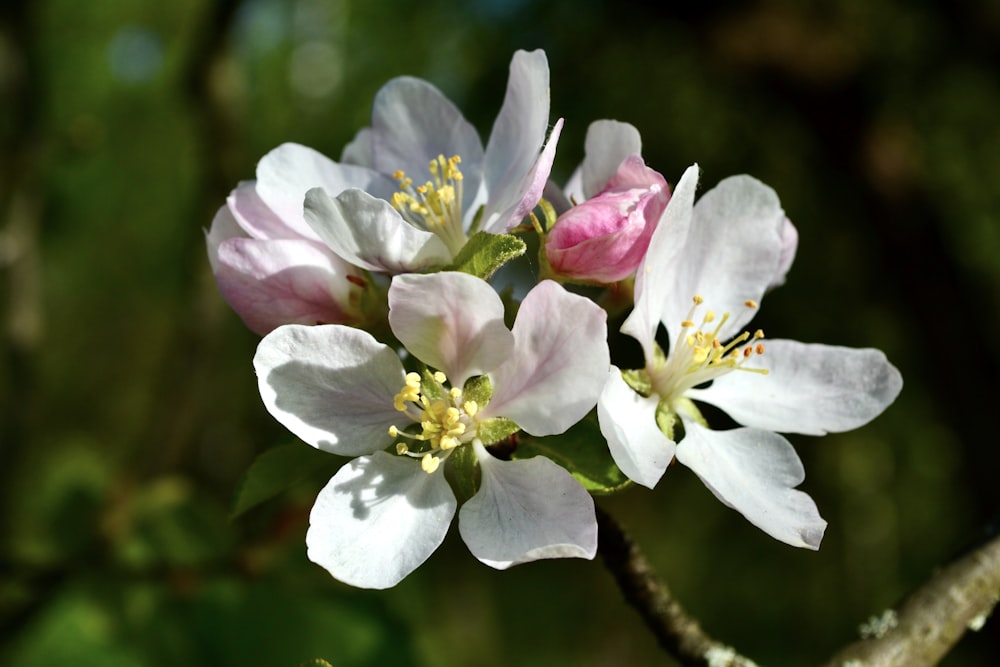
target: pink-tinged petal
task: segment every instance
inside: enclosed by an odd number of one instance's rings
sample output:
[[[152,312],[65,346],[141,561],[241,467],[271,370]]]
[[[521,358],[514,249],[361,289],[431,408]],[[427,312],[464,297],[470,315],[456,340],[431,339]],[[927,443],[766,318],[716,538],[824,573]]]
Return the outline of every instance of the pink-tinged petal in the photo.
[[[593,499],[568,472],[545,457],[514,461],[501,461],[491,456],[481,444],[474,442],[482,476],[480,490],[459,510],[459,528],[462,537],[474,556],[482,562],[497,569],[504,569],[517,564],[541,559],[570,557],[592,559],[597,552],[597,529]]]
[[[515,344],[512,356],[491,374],[494,392],[491,401],[482,412],[483,417],[505,417],[511,419],[527,432],[539,436],[562,433],[593,408],[605,382],[610,363],[606,337],[606,313],[589,299],[570,293],[555,282],[546,280],[534,287],[523,300],[513,328]]]
[[[417,228],[405,221],[387,201],[376,198],[360,190],[350,189],[332,198],[324,189],[316,188],[307,193],[305,199],[305,218],[318,236],[337,254],[353,264],[372,271],[392,273],[419,271],[443,266],[451,261],[451,254],[442,240],[434,234]]]
[[[206,233],[206,247],[208,256],[213,273],[217,274],[219,269],[218,253],[220,244],[225,241],[232,238],[246,238],[247,234],[239,225],[228,206],[223,205],[218,209],[209,229]]]
[[[684,173],[678,182],[653,234],[646,253],[637,270],[634,290],[635,302],[633,310],[621,328],[622,332],[634,338],[642,345],[647,365],[652,364],[656,330],[664,316],[666,299],[675,288],[674,278],[678,263],[686,248],[686,243],[693,218],[693,208],[698,179],[698,165],[692,165]]]
[[[725,179],[699,199],[694,208],[694,220],[682,253],[677,256],[672,273],[673,279],[662,288],[665,298],[663,323],[669,334],[673,346],[692,303],[692,296],[699,295],[704,298],[704,308],[714,310],[717,315],[729,311],[730,317],[718,336],[723,340],[739,333],[756,313],[744,305],[747,300],[759,302],[765,291],[778,275],[786,244],[782,233],[786,228],[786,218],[775,191],[754,178],[743,175]]]
[[[315,241],[315,235],[304,235],[297,229],[288,224],[271,210],[261,199],[257,191],[255,181],[243,181],[230,194],[227,199],[227,204],[235,219],[244,231],[251,237],[259,239],[285,239],[308,238]]]
[[[304,326],[286,325],[271,332],[260,343],[253,361],[263,402],[270,413],[295,435],[316,448],[346,456],[366,454],[385,448],[393,442],[387,430],[393,425],[405,426],[409,420],[393,408],[394,397],[403,386],[404,371],[396,353],[364,331],[341,325]]]
[[[504,307],[499,296],[487,282],[468,274],[455,272],[442,272],[431,274],[407,274],[394,277],[388,293],[390,327],[407,350],[430,367],[441,370],[447,375],[453,386],[461,387],[469,377],[484,374],[500,365],[509,357],[514,346],[514,336],[504,325]]]
[[[390,81],[379,90],[374,99],[372,121],[373,156],[375,168],[389,175],[401,169],[417,185],[430,179],[429,163],[440,155],[448,158],[458,154],[461,159],[460,168],[464,176],[464,193],[463,210],[468,210],[479,191],[482,178],[483,149],[478,133],[472,125],[466,121],[455,105],[430,83],[411,77],[400,77]]]
[[[637,154],[626,158],[603,191],[561,215],[545,239],[546,256],[553,270],[558,274],[576,280],[610,283],[621,280],[634,274],[648,247],[651,238],[670,196],[669,187],[661,175],[646,166]]]
[[[902,388],[902,376],[881,351],[802,343],[788,340],[764,340],[765,353],[750,360],[746,365],[767,370],[767,374],[744,372],[732,372],[718,379],[707,389],[688,391],[691,397],[716,405],[741,424],[761,429],[817,435],[854,429],[874,419],[893,402]]]
[[[693,470],[719,500],[742,514],[753,524],[776,539],[796,547],[818,549],[827,524],[820,516],[813,500],[805,493],[794,489],[805,479],[804,469],[794,448],[781,436],[769,431],[743,428],[725,431],[712,431],[685,419],[685,435],[675,450],[678,461]]]
[[[483,173],[488,199],[483,216],[484,230],[492,231],[495,222],[497,230],[504,231],[515,224],[536,205],[551,167],[551,155],[544,166],[539,170],[539,152],[545,141],[549,112],[549,71],[545,53],[539,49],[533,52],[517,51],[511,60],[509,77],[504,101],[494,123],[484,156]],[[527,189],[533,189],[534,201],[522,205],[522,200]],[[517,208],[528,207],[513,223],[507,224]],[[550,138],[553,153],[556,141]],[[536,174],[534,178],[527,177],[532,173]]]
[[[426,560],[443,541],[458,504],[443,474],[426,474],[415,459],[376,452],[372,455],[355,459],[341,468],[319,494],[310,514],[310,524],[306,537],[309,559],[327,569],[334,578],[354,586],[373,589],[384,589],[395,585]]]
[[[388,198],[397,188],[397,184],[385,176],[367,168],[349,164],[339,164],[311,148],[291,143],[286,143],[272,150],[258,162],[256,191],[262,201],[286,224],[302,236],[316,240],[316,234],[305,221],[303,215],[303,201],[308,190],[319,187],[323,188],[334,196],[349,188],[357,188],[368,192],[377,197]]]
[[[318,243],[306,240],[261,240],[245,238],[230,238],[219,245],[214,266],[219,291],[252,331],[263,335],[283,324],[337,324],[354,322],[357,317],[361,288],[349,280],[350,276],[358,277],[358,271]]]
[[[604,189],[611,178],[615,175],[623,161],[630,155],[641,155],[641,138],[637,129],[628,123],[611,120],[599,120],[590,123],[585,140],[585,157],[580,167],[583,198],[578,200],[589,199]]]
[[[495,196],[492,191],[484,212],[482,229],[490,233],[506,233],[518,225],[537,205],[546,186],[554,158],[556,148],[563,124],[563,119],[559,119],[554,126],[547,142],[531,167],[514,188],[509,188]]]
[[[659,400],[658,396],[642,397],[625,383],[618,368],[612,366],[606,383],[597,404],[597,412],[601,431],[608,443],[611,455],[619,469],[633,481],[649,488],[655,487],[674,457],[675,445],[659,428],[656,421],[656,411]]]
[[[779,233],[782,248],[776,273],[767,288],[768,291],[784,284],[787,274],[790,269],[796,254],[798,242],[798,233],[796,229],[789,219],[785,218],[779,226]]]

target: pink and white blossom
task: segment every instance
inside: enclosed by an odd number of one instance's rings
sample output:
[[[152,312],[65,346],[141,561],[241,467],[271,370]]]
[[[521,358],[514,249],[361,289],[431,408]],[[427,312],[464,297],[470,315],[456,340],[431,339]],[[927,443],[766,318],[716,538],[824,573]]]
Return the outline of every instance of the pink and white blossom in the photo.
[[[623,372],[613,366],[598,404],[599,422],[618,467],[634,481],[650,488],[656,485],[673,458],[693,470],[717,497],[773,537],[794,546],[818,549],[826,525],[811,497],[795,488],[804,480],[803,466],[791,444],[775,431],[818,435],[857,428],[877,416],[895,399],[902,386],[901,376],[880,351],[764,339],[763,332],[745,330],[766,291],[783,282],[794,254],[795,234],[773,190],[749,176],[729,177],[694,203],[698,172],[695,165],[687,170],[677,185],[636,277],[634,309],[621,329],[641,343],[646,360],[644,369]],[[695,402],[715,405],[743,426],[725,431],[710,428]],[[654,337],[661,322],[669,337],[669,352],[661,351]]]
[[[346,583],[367,588],[390,588],[421,564],[440,545],[457,510],[461,536],[477,559],[498,569],[541,558],[595,556],[597,531],[592,498],[568,472],[545,457],[508,461],[493,457],[484,441],[499,424],[540,436],[562,433],[594,407],[610,366],[606,338],[606,316],[600,308],[549,280],[536,285],[524,298],[512,329],[504,326],[504,308],[498,295],[486,282],[464,273],[396,275],[389,289],[390,327],[409,352],[431,369],[423,375],[406,372],[396,352],[360,329],[337,325],[310,327],[291,325],[278,328],[261,341],[254,362],[262,398],[270,413],[306,443],[323,450],[355,458],[339,470],[321,492],[311,513],[307,541],[309,558]],[[454,453],[464,449],[477,463],[481,480],[475,494],[458,509],[458,501],[443,472]]]
[[[220,292],[249,328],[262,336],[284,323],[316,324],[353,323],[360,317],[359,304],[363,281],[360,270],[336,255],[304,225],[301,213],[280,215],[260,198],[255,182],[250,181],[239,184],[216,214],[206,238],[209,258]]]
[[[579,282],[613,283],[632,276],[645,253],[653,232],[670,197],[670,189],[662,175],[646,166],[641,156],[641,141],[638,131],[631,124],[602,119],[589,125],[585,143],[585,158],[571,178],[564,193],[549,192],[560,215],[545,239],[545,256],[553,273],[568,280]]]
[[[345,149],[340,164],[291,144],[278,148],[274,159],[282,159],[285,187],[300,204],[305,199],[305,218],[314,233],[340,256],[365,269],[393,274],[441,267],[449,264],[464,244],[478,216],[477,230],[500,234],[513,228],[537,205],[550,172],[562,121],[556,122],[547,141],[549,109],[549,72],[545,53],[517,51],[512,59],[505,97],[484,151],[479,135],[454,104],[430,83],[410,76],[393,79],[380,89],[374,100],[371,127],[364,128]],[[321,162],[323,172],[362,170],[381,177],[377,189],[308,178],[315,161]]]

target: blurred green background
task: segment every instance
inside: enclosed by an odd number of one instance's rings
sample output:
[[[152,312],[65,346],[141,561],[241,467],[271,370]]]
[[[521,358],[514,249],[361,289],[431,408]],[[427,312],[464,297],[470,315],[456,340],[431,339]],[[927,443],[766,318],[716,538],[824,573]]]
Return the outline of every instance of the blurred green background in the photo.
[[[241,475],[259,451],[294,440],[265,413],[249,363],[257,341],[217,295],[205,255],[203,232],[231,187],[254,174],[255,160],[282,141],[298,141],[334,157],[367,119],[373,94],[391,76],[412,73],[437,84],[486,136],[503,95],[509,59],[516,48],[545,48],[552,71],[552,119],[566,117],[554,176],[563,181],[582,157],[583,136],[591,119],[616,117],[640,128],[647,162],[674,182],[690,162],[701,164],[703,190],[730,174],[749,172],[775,188],[802,238],[788,284],[769,296],[759,322],[772,337],[882,348],[905,375],[904,393],[885,415],[858,432],[794,440],[807,468],[805,485],[831,524],[819,554],[796,550],[772,540],[719,504],[687,469],[671,469],[655,492],[636,489],[599,502],[631,531],[674,591],[709,631],[765,665],[815,664],[856,635],[858,623],[894,604],[938,566],[977,542],[1000,508],[996,425],[1000,347],[1000,3],[869,0],[649,3],[632,0],[431,0],[420,4],[358,0],[20,1],[0,9],[0,342],[0,664],[13,666],[251,665],[283,667],[322,657],[334,665],[669,665],[598,560],[541,562],[498,573],[472,559],[454,529],[440,551],[398,587],[380,593],[343,587],[305,559],[305,519],[322,479],[312,478],[233,522],[227,517]],[[956,667],[1000,662],[1000,622],[994,617],[944,661]]]

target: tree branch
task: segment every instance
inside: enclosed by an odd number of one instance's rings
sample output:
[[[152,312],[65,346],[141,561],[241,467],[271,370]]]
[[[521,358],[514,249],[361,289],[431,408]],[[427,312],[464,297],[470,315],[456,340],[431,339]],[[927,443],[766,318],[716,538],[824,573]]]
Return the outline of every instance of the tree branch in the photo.
[[[598,548],[607,568],[612,572],[627,602],[637,610],[662,647],[683,665],[691,667],[756,667],[754,662],[706,634],[700,626],[672,596],[666,585],[656,574],[636,544],[615,519],[597,507],[596,512],[599,531]]]
[[[936,665],[969,629],[979,629],[1000,599],[1000,535],[995,535],[986,543],[943,568],[909,596],[897,609],[887,611],[869,634],[875,635],[846,646],[827,663],[827,667],[855,665],[886,667],[918,667]]]

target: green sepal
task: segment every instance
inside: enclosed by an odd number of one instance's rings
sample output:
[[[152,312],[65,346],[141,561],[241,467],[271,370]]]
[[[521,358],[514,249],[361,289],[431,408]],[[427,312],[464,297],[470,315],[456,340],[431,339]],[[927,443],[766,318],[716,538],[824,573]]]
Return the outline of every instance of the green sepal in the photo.
[[[661,402],[657,407],[655,415],[656,422],[661,432],[674,442],[678,440],[675,433],[675,429],[680,422],[676,413],[668,407],[665,403]]]
[[[479,408],[485,407],[491,398],[492,394],[492,384],[488,376],[484,375],[470,377],[465,383],[462,389],[462,396],[464,401],[475,401]]]
[[[653,392],[652,382],[648,372],[644,369],[626,370],[621,371],[622,378],[628,386],[641,395],[648,398]]]
[[[433,376],[433,372],[421,363],[421,393],[430,399],[435,400],[444,398],[441,386]]]
[[[518,432],[520,428],[516,423],[509,419],[500,417],[480,421],[477,428],[477,436],[486,447],[501,441]]]
[[[481,475],[473,448],[468,443],[453,450],[446,460],[444,466],[445,476],[455,494],[459,505],[470,499],[478,489]]]
[[[591,412],[588,416],[560,435],[537,437],[522,433],[519,437],[512,459],[525,459],[540,455],[544,456],[566,469],[592,494],[605,495],[618,492],[632,485],[631,481],[621,472],[612,459],[605,439],[601,433],[595,413]]]
[[[478,232],[471,237],[459,252],[452,264],[446,270],[465,272],[483,279],[487,280],[501,267],[509,261],[523,255],[526,250],[526,244],[520,239],[510,234],[492,234],[485,232]]]
[[[258,455],[244,475],[237,489],[230,518],[234,518],[259,504],[276,496],[296,484],[310,477],[330,477],[349,459],[319,450],[300,442],[272,447]]]

